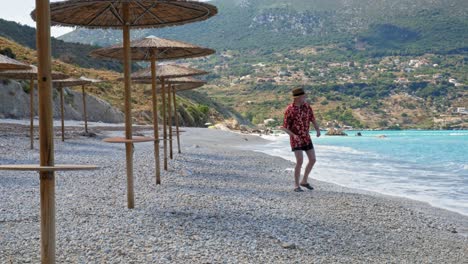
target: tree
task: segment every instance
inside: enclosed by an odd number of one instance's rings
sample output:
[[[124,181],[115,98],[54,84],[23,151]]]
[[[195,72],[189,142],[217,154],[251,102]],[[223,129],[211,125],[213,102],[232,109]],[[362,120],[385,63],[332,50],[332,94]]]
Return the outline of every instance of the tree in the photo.
[[[7,47],[7,48],[0,50],[0,54],[1,54],[10,58],[15,59],[16,59],[16,54],[10,49],[12,48]]]

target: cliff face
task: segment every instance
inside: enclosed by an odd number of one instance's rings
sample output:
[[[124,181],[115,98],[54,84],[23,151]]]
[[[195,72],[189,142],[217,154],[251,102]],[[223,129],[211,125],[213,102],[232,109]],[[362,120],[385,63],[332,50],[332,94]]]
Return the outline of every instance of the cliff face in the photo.
[[[0,118],[5,118],[20,119],[29,118],[30,112],[30,95],[28,90],[29,84],[23,84],[15,81],[7,80],[0,80]],[[124,119],[123,113],[115,108],[105,101],[91,95],[87,94],[86,98],[88,121],[112,123],[121,123]],[[65,119],[70,120],[84,120],[82,98],[82,94],[66,88],[64,90],[64,105]],[[58,91],[55,89],[53,100],[54,118],[60,118],[60,97]],[[34,101],[34,115],[38,115],[37,105],[38,103],[37,91],[35,91]]]

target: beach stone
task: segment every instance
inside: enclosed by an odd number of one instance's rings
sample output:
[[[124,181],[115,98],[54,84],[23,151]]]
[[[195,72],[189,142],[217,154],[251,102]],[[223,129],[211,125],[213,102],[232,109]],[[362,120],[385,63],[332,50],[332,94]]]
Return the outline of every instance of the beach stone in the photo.
[[[189,176],[193,175],[193,172],[190,170],[186,169],[182,169],[180,172],[180,175],[185,176]]]
[[[57,243],[57,263],[205,263],[309,263],[313,255],[315,263],[409,263],[417,259],[424,263],[463,263],[468,251],[468,239],[450,231],[456,226],[460,234],[465,230],[462,216],[443,218],[447,211],[441,210],[435,216],[419,203],[414,208],[411,200],[391,198],[374,194],[363,194],[358,191],[310,179],[317,191],[298,197],[291,192],[293,163],[282,159],[244,149],[237,144],[244,144],[243,135],[211,129],[184,128],[184,144],[189,147],[169,161],[169,171],[161,170],[163,185],[154,184],[154,144],[138,143],[134,161],[135,209],[127,210],[127,192],[125,176],[125,146],[102,143],[100,137],[114,136],[123,132],[102,130],[97,138],[84,138],[76,134],[65,142],[55,145],[56,160],[61,163],[96,164],[102,168],[95,171],[63,172],[56,177]],[[39,178],[28,173],[16,172],[2,172],[0,187],[0,263],[24,263],[27,258],[32,263],[40,263],[39,244]],[[7,137],[0,136],[0,144],[7,151],[0,151],[0,160],[32,162],[39,160],[37,151],[30,151],[24,131],[19,129]],[[249,147],[266,142],[259,137],[249,137]],[[194,173],[189,177],[180,176],[184,171]],[[151,130],[134,131],[150,135]],[[429,222],[438,229],[428,228]],[[0,122],[0,135],[4,132]]]
[[[288,242],[284,242],[280,245],[284,248],[287,249],[295,249],[297,248],[296,244]]]

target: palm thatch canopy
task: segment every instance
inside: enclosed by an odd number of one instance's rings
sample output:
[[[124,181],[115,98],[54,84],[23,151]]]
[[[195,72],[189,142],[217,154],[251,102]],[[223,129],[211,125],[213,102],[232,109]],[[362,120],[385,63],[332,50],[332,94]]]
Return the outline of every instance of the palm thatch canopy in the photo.
[[[69,0],[67,1],[50,3],[50,9],[52,25],[73,26],[77,26],[89,28],[114,28],[119,29],[124,25],[123,12],[123,5],[128,3],[130,19],[127,25],[136,28],[153,28],[180,25],[193,22],[205,20],[217,14],[217,8],[209,4],[196,1],[176,0]],[[31,14],[32,18],[36,21],[36,9]]]
[[[20,70],[29,69],[30,67],[29,65],[0,54],[0,71],[5,70]]]
[[[202,82],[200,83],[184,83],[178,84],[174,86],[177,92],[179,91],[183,91],[195,89],[203,86],[207,83],[206,82]]]
[[[172,84],[176,91],[182,91],[189,90],[197,88],[204,86],[207,82],[197,79],[190,77],[182,77],[184,78],[180,78],[168,79],[166,83],[171,84]],[[151,79],[139,79],[134,81],[134,83],[141,84],[151,84]],[[157,92],[161,92],[162,90],[160,85],[158,85],[157,88]]]
[[[167,80],[166,82],[170,84],[200,84],[204,85],[208,82],[202,80],[191,77],[181,77],[177,78],[172,78]]]
[[[170,84],[201,84],[203,85],[207,83],[207,82],[202,80],[191,77],[180,77],[178,78],[170,78],[165,80],[165,83]],[[147,79],[138,79],[134,80],[134,83],[141,84],[151,84],[152,82],[151,78]]]
[[[55,87],[67,87],[85,85],[90,84],[93,82],[86,80],[79,79],[73,78],[69,78],[67,79],[57,80],[53,80],[53,82],[52,82]]]
[[[5,78],[11,79],[24,80],[37,79],[38,72],[38,68],[36,66],[30,65],[28,69],[18,70],[14,70],[0,71],[0,77]],[[69,78],[69,76],[65,74],[60,72],[52,71],[51,76],[52,79],[64,79]]]
[[[87,81],[93,83],[101,83],[106,81],[103,80],[90,78],[83,76],[82,76],[78,79],[80,80]]]
[[[133,41],[130,44],[132,60],[151,60],[152,58],[158,60],[169,60],[185,58],[191,58],[207,56],[215,53],[215,50],[210,49],[183,42],[167,39],[160,38],[153,36],[149,36],[145,38]],[[91,57],[123,60],[124,57],[123,46],[124,45],[120,44],[109,47],[95,50],[90,53]]]
[[[168,64],[166,65],[158,65],[156,72],[157,79],[168,78],[174,78],[190,76],[209,74],[205,71],[173,64]],[[131,77],[133,80],[148,79],[152,79],[151,72],[151,68],[146,68],[132,74]],[[122,78],[118,79],[122,81]]]

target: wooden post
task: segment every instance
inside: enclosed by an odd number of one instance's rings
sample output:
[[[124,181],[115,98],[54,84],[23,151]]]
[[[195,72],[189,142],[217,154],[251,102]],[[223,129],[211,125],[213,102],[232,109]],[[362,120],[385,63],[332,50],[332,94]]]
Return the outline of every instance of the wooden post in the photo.
[[[39,115],[39,132],[40,154],[40,166],[54,166],[53,118],[52,102],[51,64],[50,25],[50,11],[49,0],[36,0],[36,24],[37,32],[36,36],[38,63],[38,81]],[[55,263],[55,172],[40,172],[40,180],[41,234],[41,260],[43,264]]]
[[[124,82],[125,112],[125,131],[126,139],[132,139],[132,127],[131,104],[131,64],[130,35],[129,20],[130,22],[129,9],[129,2],[123,2],[123,18],[124,22],[123,29],[123,37],[124,59]],[[126,149],[126,155],[127,177],[127,205],[129,209],[134,208],[133,171],[133,143],[125,143]]]
[[[167,126],[166,107],[166,100],[165,83],[165,79],[163,78],[161,78],[161,85],[162,89],[161,96],[162,94],[162,98],[163,122],[163,135],[164,155],[164,170],[168,171],[167,156]]]
[[[87,116],[86,100],[85,85],[82,85],[83,108],[84,119],[85,125],[85,133],[88,134]]]
[[[65,136],[64,138],[65,133],[64,124],[64,102],[63,87],[60,85],[59,89],[60,93],[61,112],[61,124],[62,138],[62,142],[64,142]]]
[[[176,125],[177,143],[178,147],[178,151],[179,155],[181,153],[180,140],[179,123],[177,107],[176,96],[176,90],[174,87],[173,91],[173,95],[174,111],[175,121]]]
[[[154,143],[155,162],[156,178],[156,184],[161,184],[160,173],[160,164],[159,141],[159,132],[158,117],[157,94],[156,89],[157,85],[156,72],[156,55],[153,50],[151,60],[151,64],[152,86],[152,92],[153,114],[153,122],[155,142]]]
[[[30,81],[30,148],[33,149],[34,149],[34,121],[33,123],[34,115],[34,81],[32,78]]]
[[[173,86],[172,84],[168,84],[168,89],[167,93],[168,101],[168,118],[169,136],[169,145],[170,159],[173,159],[173,153],[172,134],[172,106],[171,93]]]

